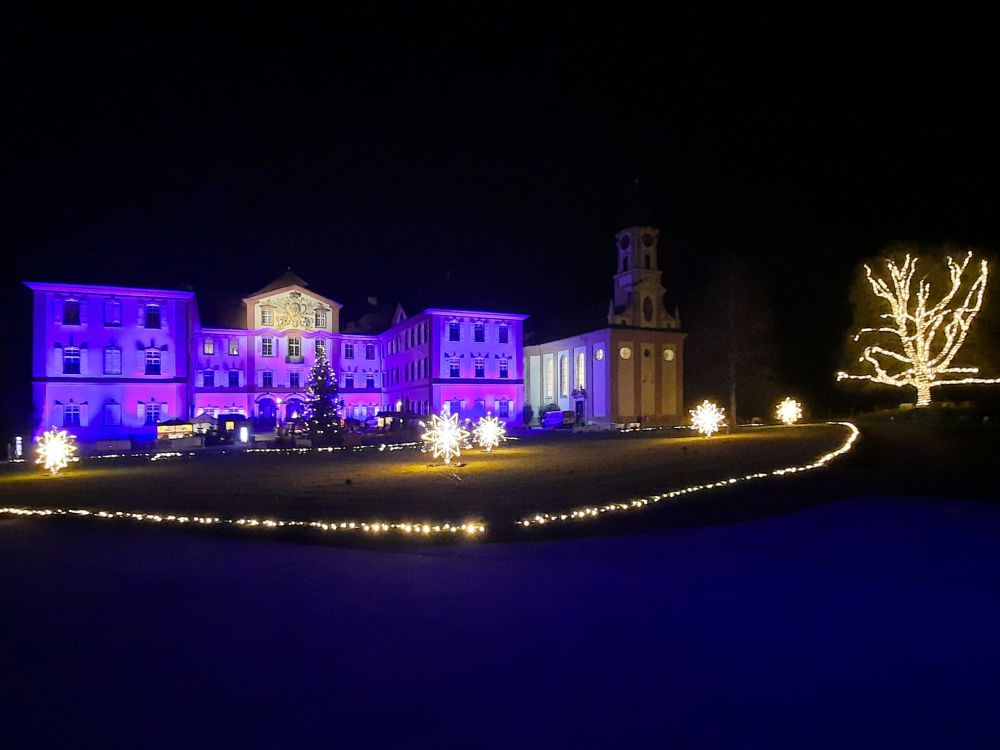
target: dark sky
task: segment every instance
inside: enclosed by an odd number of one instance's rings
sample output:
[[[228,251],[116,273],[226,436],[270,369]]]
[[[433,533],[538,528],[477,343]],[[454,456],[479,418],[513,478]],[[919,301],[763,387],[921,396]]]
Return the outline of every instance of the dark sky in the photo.
[[[84,16],[58,22],[10,17],[3,46],[3,166],[4,328],[12,364],[3,370],[8,420],[22,407],[29,377],[29,294],[18,285],[24,279],[193,287],[202,295],[244,296],[291,266],[320,292],[344,303],[346,320],[361,314],[366,296],[415,307],[458,304],[527,312],[539,326],[582,307],[606,309],[614,256],[612,236],[638,209],[662,230],[661,261],[670,304],[692,310],[721,255],[739,254],[771,289],[784,368],[818,399],[833,398],[831,372],[849,316],[845,298],[856,262],[894,239],[1000,246],[995,62],[974,18],[932,19],[921,29],[897,19],[828,18],[790,34],[794,18],[556,18],[496,16],[394,18],[387,9],[381,18],[130,19]]]

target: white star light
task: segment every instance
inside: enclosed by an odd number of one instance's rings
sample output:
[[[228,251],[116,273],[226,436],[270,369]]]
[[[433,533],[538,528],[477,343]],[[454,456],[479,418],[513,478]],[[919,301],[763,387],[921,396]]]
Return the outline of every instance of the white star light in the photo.
[[[421,436],[422,440],[430,444],[435,458],[442,457],[446,465],[450,463],[452,458],[460,456],[461,446],[469,438],[470,433],[458,424],[458,414],[443,416],[431,414],[431,427]]]
[[[800,403],[791,397],[787,397],[776,405],[776,419],[786,425],[792,425],[802,419],[802,408]]]
[[[76,446],[71,443],[75,438],[63,430],[58,430],[53,426],[52,428],[36,438],[37,446],[37,454],[36,463],[42,465],[44,469],[54,475],[67,467],[70,461],[74,459]]]
[[[473,436],[480,447],[486,452],[492,452],[501,442],[506,441],[505,424],[496,417],[491,417],[488,412],[485,417],[480,418],[479,422],[473,432]]]
[[[725,410],[706,399],[694,409],[689,411],[691,417],[693,429],[709,438],[722,427],[726,426],[725,419]]]

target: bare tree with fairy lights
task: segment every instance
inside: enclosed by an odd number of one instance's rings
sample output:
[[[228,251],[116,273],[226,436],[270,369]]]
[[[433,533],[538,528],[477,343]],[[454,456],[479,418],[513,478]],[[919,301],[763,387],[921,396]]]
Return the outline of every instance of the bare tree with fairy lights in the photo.
[[[880,309],[877,325],[862,327],[853,337],[853,342],[867,342],[857,361],[871,372],[852,374],[842,371],[837,374],[838,380],[861,380],[897,387],[912,387],[916,389],[916,407],[930,406],[932,388],[960,384],[1000,384],[1000,378],[978,378],[979,368],[972,366],[956,366],[954,362],[982,306],[988,278],[988,262],[984,259],[975,261],[971,250],[960,260],[947,256],[947,279],[944,283],[945,290],[936,301],[932,301],[932,284],[928,276],[917,277],[917,258],[907,252],[903,260],[884,259],[884,273],[876,273],[870,265],[865,264],[865,280]],[[975,278],[965,279],[968,269]]]
[[[310,439],[314,447],[328,446],[340,441],[338,402],[338,391],[336,377],[327,358],[325,346],[317,346],[316,357],[307,380],[305,418]]]

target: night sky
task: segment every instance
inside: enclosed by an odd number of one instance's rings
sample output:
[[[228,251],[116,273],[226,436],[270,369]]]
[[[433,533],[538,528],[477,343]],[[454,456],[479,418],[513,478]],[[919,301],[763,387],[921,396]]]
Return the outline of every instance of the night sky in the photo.
[[[723,255],[739,255],[770,289],[784,378],[828,410],[845,404],[831,377],[850,316],[846,295],[857,263],[892,240],[971,243],[1000,249],[995,61],[972,31],[981,25],[971,17],[916,30],[895,19],[827,19],[792,37],[789,19],[589,19],[470,15],[442,24],[426,18],[220,19],[167,17],[133,22],[89,16],[52,22],[10,17],[3,49],[3,212],[5,352],[3,429],[22,428],[30,407],[30,295],[22,279],[194,288],[201,298],[246,296],[292,266],[316,291],[344,303],[344,320],[361,317],[367,296],[408,307],[466,305],[528,313],[541,331],[569,315],[602,317],[611,293],[614,232],[639,217],[659,226],[667,300],[696,337],[698,324],[687,317]]]

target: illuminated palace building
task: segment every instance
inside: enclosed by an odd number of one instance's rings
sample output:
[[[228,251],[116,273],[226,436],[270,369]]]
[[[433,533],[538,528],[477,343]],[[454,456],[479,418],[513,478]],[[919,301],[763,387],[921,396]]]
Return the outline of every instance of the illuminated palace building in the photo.
[[[345,417],[363,420],[385,410],[421,415],[447,407],[464,417],[476,418],[489,412],[505,420],[522,419],[524,400],[522,365],[522,325],[526,315],[429,308],[409,318],[399,306],[380,331],[354,325],[341,330],[341,304],[310,291],[303,280],[289,272],[244,300],[232,327],[202,327],[194,292],[154,289],[27,282],[34,295],[33,390],[37,426],[69,426],[81,441],[154,439],[157,423],[176,417],[186,418],[233,413],[252,418],[256,431],[272,430],[303,416],[308,375],[318,349],[324,347],[337,376]]]

